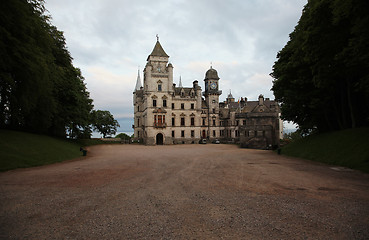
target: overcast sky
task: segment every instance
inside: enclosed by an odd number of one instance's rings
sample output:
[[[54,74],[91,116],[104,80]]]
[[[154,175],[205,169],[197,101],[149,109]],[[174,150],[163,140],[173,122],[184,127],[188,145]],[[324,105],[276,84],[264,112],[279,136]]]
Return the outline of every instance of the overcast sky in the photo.
[[[273,92],[270,91],[273,79],[269,76],[277,54],[286,44],[300,17],[307,0],[164,0],[77,0],[46,0],[46,7],[52,18],[52,24],[64,33],[69,51],[74,59],[74,66],[81,69],[96,109],[110,111],[121,124],[121,131],[132,132],[133,114],[132,94],[136,83],[138,67],[142,78],[142,73],[147,57],[151,52],[156,42],[156,34],[160,35],[159,40],[174,67],[174,82],[178,84],[181,75],[183,87],[190,87],[196,78],[204,90],[204,74],[210,67],[210,63],[217,70],[220,78],[220,89],[224,91],[219,100],[224,101],[230,90],[235,98],[246,97],[250,100],[257,100],[259,93],[274,100]]]

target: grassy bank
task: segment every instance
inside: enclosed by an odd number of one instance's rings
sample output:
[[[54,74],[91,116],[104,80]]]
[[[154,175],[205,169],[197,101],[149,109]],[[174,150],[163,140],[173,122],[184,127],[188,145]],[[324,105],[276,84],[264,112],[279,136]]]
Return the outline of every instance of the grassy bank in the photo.
[[[0,171],[4,171],[17,168],[21,168],[44,165],[75,158],[81,156],[82,154],[79,150],[79,144],[70,142],[64,139],[59,139],[41,135],[5,130],[0,130]]]
[[[302,158],[334,165],[339,165],[363,171],[369,173],[369,128],[360,128],[358,129],[351,129],[329,133],[309,136],[300,140],[298,140],[287,145],[282,148],[282,154]]]

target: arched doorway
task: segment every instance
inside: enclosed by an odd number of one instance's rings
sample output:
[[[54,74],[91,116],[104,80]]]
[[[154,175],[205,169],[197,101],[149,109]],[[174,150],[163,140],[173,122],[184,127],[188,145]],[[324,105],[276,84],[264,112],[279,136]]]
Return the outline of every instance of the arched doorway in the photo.
[[[158,133],[156,136],[156,145],[163,145],[163,134],[162,133]]]

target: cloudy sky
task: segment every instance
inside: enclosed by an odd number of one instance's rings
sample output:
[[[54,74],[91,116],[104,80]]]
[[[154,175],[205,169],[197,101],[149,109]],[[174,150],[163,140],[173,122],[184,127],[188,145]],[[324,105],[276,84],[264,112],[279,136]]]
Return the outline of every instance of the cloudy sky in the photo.
[[[274,100],[273,92],[270,91],[273,79],[269,76],[277,54],[287,42],[300,17],[307,0],[155,0],[46,0],[46,7],[52,18],[52,24],[64,33],[69,51],[74,59],[74,66],[81,69],[96,109],[110,111],[121,124],[120,132],[132,132],[133,113],[132,94],[136,82],[138,67],[142,78],[143,67],[156,42],[156,34],[160,35],[159,40],[174,67],[174,81],[178,84],[180,76],[184,87],[190,87],[196,78],[204,89],[203,79],[211,64],[218,72],[220,79],[220,89],[224,91],[220,98],[222,102],[230,91],[235,98],[246,97],[250,100],[257,100],[259,93]]]

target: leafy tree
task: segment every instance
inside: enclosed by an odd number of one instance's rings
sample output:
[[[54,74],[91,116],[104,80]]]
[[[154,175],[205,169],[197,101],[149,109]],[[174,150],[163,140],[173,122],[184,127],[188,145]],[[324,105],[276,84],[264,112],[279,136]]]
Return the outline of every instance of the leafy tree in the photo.
[[[70,54],[67,49],[65,39],[62,32],[50,24],[50,16],[45,15],[44,1],[33,0],[0,1],[0,127],[61,136],[65,136],[67,131],[73,137],[91,134],[90,121],[90,114],[93,107],[89,94],[84,83],[84,79],[79,69],[73,66]]]
[[[369,27],[369,16],[365,10],[369,8],[369,2],[364,0],[310,0],[305,7],[298,24],[290,35],[290,39],[286,45],[278,54],[271,75],[274,79],[272,88],[277,100],[281,102],[282,118],[297,124],[302,131],[308,132],[314,129],[321,131],[328,131],[369,125]]]
[[[131,137],[125,133],[121,133],[117,135],[116,134],[115,138],[119,138],[123,140],[127,140],[131,139]]]
[[[107,135],[112,135],[116,133],[118,127],[120,127],[118,121],[114,119],[113,115],[108,111],[96,110],[98,111],[94,110],[92,112],[92,117],[93,127],[94,129],[102,134],[104,139]]]

